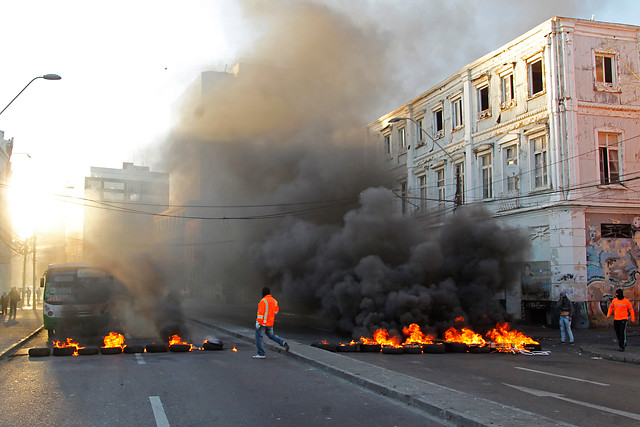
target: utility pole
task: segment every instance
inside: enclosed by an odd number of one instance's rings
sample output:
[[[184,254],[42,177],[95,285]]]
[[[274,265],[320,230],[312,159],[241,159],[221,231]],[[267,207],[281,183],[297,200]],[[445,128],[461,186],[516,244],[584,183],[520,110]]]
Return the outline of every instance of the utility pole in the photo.
[[[32,306],[33,310],[36,310],[37,295],[37,291],[36,284],[37,283],[36,276],[36,235],[34,232],[33,238],[32,265]]]
[[[28,250],[27,252],[28,245],[27,240],[26,238],[23,244],[23,267],[22,288],[22,293],[23,297],[24,297],[26,289],[26,268],[27,258]],[[24,305],[24,300],[23,298],[22,305],[23,307]]]

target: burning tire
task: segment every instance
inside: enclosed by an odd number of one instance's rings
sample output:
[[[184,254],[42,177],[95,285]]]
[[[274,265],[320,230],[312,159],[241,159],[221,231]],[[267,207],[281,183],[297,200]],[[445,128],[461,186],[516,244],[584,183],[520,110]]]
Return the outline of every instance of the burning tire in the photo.
[[[203,349],[209,351],[219,351],[223,350],[224,344],[223,342],[219,341],[212,341],[208,340],[203,343]]]
[[[154,353],[167,352],[167,347],[165,344],[161,344],[151,343],[153,344],[148,344],[145,348],[147,353]]]
[[[470,345],[468,348],[469,353],[488,353],[492,352],[492,350],[489,346],[483,345],[485,346]]]
[[[76,351],[76,347],[54,347],[52,353],[55,356],[71,356]]]
[[[403,354],[403,347],[383,346],[381,352],[384,354]]]
[[[86,346],[88,347],[80,348],[78,350],[78,354],[81,355],[95,355],[99,353],[99,348],[96,346]]]
[[[447,352],[458,353],[466,353],[468,350],[468,345],[463,343],[453,342],[445,342],[445,347]]]
[[[38,348],[30,348],[28,351],[28,355],[31,357],[43,357],[50,356],[51,352],[51,350],[47,347],[42,347]]]
[[[174,352],[187,352],[191,350],[191,345],[189,344],[174,344],[169,346],[169,351]]]
[[[336,352],[337,350],[336,345],[328,343],[329,342],[320,342],[316,343],[312,343],[311,346],[314,347],[332,352]]]
[[[444,344],[440,343],[435,343],[431,344],[423,344],[422,346],[422,350],[424,354],[442,354],[446,352],[446,348]]]
[[[361,352],[376,352],[376,353],[380,352],[382,347],[381,344],[361,344]]]
[[[126,345],[123,350],[124,353],[130,354],[139,353],[143,353],[145,349],[144,346],[140,345]]]
[[[525,344],[524,347],[525,350],[532,351],[541,351],[542,349],[541,345],[539,344]]]
[[[403,353],[408,354],[422,354],[422,347],[419,345],[405,345],[402,347]]]
[[[122,347],[101,347],[100,349],[100,353],[104,355],[122,354]]]
[[[358,352],[359,350],[359,344],[338,344],[336,348],[338,352]]]

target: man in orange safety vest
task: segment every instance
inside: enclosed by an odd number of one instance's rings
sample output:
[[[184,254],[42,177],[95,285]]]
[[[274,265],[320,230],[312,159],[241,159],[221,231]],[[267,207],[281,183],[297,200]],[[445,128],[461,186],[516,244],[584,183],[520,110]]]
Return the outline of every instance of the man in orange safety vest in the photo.
[[[252,357],[255,359],[262,359],[266,358],[265,352],[263,346],[263,333],[288,351],[290,348],[288,343],[278,336],[273,333],[273,327],[275,320],[275,316],[279,311],[278,303],[272,295],[268,287],[264,287],[262,290],[262,298],[259,303],[255,327],[256,327],[255,337],[256,339],[257,354]]]
[[[616,289],[616,296],[618,297],[612,300],[609,307],[607,317],[610,317],[613,312],[614,316],[614,329],[615,329],[619,345],[619,351],[625,351],[626,343],[626,325],[630,316],[631,321],[635,321],[635,315],[633,307],[630,301],[624,297],[622,289]]]

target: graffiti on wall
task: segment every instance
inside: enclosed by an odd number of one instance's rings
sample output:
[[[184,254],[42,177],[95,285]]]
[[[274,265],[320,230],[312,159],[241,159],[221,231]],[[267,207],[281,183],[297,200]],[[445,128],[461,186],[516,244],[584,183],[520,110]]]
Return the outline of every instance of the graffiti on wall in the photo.
[[[640,215],[632,218],[630,227],[626,224],[628,232],[623,225],[613,223],[611,229],[607,228],[607,233],[603,236],[603,230],[604,224],[588,224],[586,252],[587,260],[587,283],[588,313],[591,322],[596,325],[610,324],[612,320],[606,317],[610,301],[615,297],[615,290],[619,288],[623,289],[627,298],[632,301],[637,308],[639,297],[638,280],[640,273],[638,266],[640,265]],[[619,226],[617,233],[614,226]]]
[[[536,262],[529,262],[524,264],[521,274],[521,281],[522,299],[525,300],[542,301],[549,300],[551,287],[551,276],[550,261],[538,261]]]

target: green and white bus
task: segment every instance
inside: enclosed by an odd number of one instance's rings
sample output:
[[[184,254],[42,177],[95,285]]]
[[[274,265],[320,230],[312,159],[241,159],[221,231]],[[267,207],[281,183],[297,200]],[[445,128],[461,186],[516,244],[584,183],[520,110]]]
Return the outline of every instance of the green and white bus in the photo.
[[[68,263],[66,264],[53,264],[49,266],[40,281],[40,286],[44,288],[43,301],[43,315],[44,327],[48,332],[50,340],[57,336],[62,337],[71,333],[90,334],[105,334],[114,324],[114,306],[119,298],[127,294],[124,285],[116,279],[106,269],[86,263]]]

